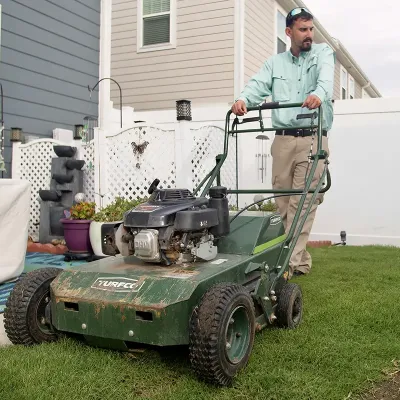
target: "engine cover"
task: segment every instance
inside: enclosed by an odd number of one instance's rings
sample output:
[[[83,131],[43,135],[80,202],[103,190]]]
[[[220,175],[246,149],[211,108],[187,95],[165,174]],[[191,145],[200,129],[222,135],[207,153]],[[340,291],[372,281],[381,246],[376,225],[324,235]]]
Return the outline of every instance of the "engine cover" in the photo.
[[[191,210],[181,211],[177,212],[175,221],[174,228],[179,231],[186,232],[196,231],[206,229],[218,225],[218,214],[216,209],[211,209],[207,208],[209,209]]]
[[[135,236],[134,240],[135,256],[146,261],[155,262],[160,262],[161,257],[158,240],[158,231],[151,229],[146,229],[141,231]]]

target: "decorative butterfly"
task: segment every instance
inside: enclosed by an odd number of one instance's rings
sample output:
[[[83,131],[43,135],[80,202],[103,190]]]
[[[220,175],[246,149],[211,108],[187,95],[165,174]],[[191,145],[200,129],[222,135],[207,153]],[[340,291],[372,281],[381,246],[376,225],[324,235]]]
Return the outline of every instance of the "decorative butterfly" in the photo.
[[[131,145],[133,149],[134,154],[136,155],[137,153],[142,154],[143,154],[144,151],[149,143],[149,142],[146,141],[141,144],[136,144],[136,142],[132,142]]]

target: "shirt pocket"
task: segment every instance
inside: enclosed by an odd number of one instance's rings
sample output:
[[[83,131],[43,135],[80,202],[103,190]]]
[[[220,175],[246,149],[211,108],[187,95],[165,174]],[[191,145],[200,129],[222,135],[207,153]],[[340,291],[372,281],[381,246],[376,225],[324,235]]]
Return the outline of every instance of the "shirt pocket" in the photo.
[[[286,77],[281,74],[273,74],[273,88],[272,93],[273,97],[273,101],[280,102],[285,101],[289,101],[290,99],[290,81]]]
[[[306,89],[306,94],[308,94],[316,90],[317,82],[317,58],[313,58],[308,65],[305,72],[306,76],[306,84],[305,91]]]

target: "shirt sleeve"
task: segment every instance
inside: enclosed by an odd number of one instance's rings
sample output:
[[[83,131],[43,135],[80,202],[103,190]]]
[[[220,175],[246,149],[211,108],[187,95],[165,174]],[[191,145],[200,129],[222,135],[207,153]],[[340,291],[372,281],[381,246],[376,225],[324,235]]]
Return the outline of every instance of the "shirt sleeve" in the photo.
[[[311,95],[316,95],[323,102],[327,100],[332,98],[333,94],[334,78],[334,53],[330,46],[326,45],[326,46],[319,56],[318,67],[318,71],[317,86],[314,92],[311,93]]]
[[[258,72],[250,79],[245,87],[239,96],[236,100],[243,100],[248,108],[250,106],[255,106],[259,104],[266,98],[270,96],[272,92],[272,70],[271,59],[268,59],[263,65]]]

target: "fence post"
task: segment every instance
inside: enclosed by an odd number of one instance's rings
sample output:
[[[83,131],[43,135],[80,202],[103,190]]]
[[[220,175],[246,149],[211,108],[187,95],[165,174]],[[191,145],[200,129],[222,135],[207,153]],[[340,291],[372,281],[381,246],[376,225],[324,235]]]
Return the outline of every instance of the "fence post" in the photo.
[[[191,102],[187,100],[180,100],[176,102],[177,117],[177,121],[175,132],[175,154],[176,176],[176,188],[185,188],[192,190],[193,183],[192,180],[192,144],[193,140],[190,127],[190,121],[192,120],[191,113]]]
[[[102,179],[104,179],[104,174],[105,168],[102,168],[102,148],[101,144],[100,139],[104,134],[104,130],[97,127],[94,130],[94,178],[95,182],[94,183],[94,197],[96,205],[96,209],[98,210],[103,206],[102,197],[103,193],[102,192],[104,185],[102,185]]]
[[[20,151],[21,142],[19,141],[15,141],[13,142],[12,143],[12,166],[11,171],[12,175],[12,179],[21,179],[20,173],[21,159],[21,149]]]

